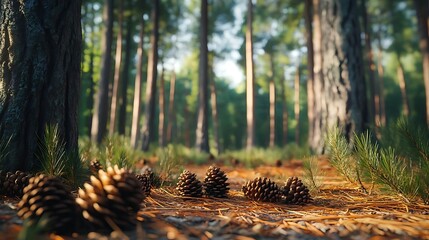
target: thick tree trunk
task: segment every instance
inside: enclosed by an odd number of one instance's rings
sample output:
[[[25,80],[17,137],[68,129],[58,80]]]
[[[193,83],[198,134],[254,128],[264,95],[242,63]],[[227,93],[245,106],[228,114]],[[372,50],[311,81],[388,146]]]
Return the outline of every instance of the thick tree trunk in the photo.
[[[313,134],[314,122],[314,89],[313,84],[314,86],[314,59],[313,36],[312,24],[313,16],[313,7],[312,0],[305,0],[305,24],[306,32],[307,54],[307,70],[308,74],[307,81],[307,100],[308,132],[308,143],[310,143],[313,138],[314,132]]]
[[[414,0],[419,29],[420,40],[419,43],[423,60],[423,75],[425,88],[426,100],[426,122],[429,127],[429,25],[429,2],[426,0]]]
[[[126,110],[127,104],[127,94],[129,78],[129,70],[131,58],[131,50],[132,40],[131,38],[133,34],[133,24],[132,17],[128,15],[127,20],[127,31],[125,41],[125,50],[122,77],[121,95],[119,100],[118,131],[119,135],[125,135],[126,123],[126,118],[127,114]]]
[[[318,141],[313,146],[317,153],[323,152],[324,146],[324,137],[332,126],[340,126],[347,139],[351,141],[353,137],[354,132],[359,132],[363,130],[367,119],[367,107],[365,95],[365,81],[363,73],[360,39],[360,33],[356,1],[352,0],[335,1],[333,0],[321,0],[322,5],[321,25],[323,34],[322,38],[323,68],[323,84],[315,86],[315,92],[321,93],[315,100],[316,107],[320,112],[315,116]]]
[[[254,106],[255,95],[254,90],[254,77],[253,54],[253,42],[252,38],[253,12],[253,5],[252,0],[248,0],[247,17],[246,40],[246,105],[247,113],[246,111],[247,125],[247,132],[246,145],[247,151],[254,147],[255,140],[254,125],[255,125]]]
[[[198,103],[198,118],[196,132],[196,146],[197,150],[206,152],[210,151],[209,147],[208,124],[208,62],[208,49],[207,45],[208,41],[208,5],[207,0],[202,0],[201,3],[200,36],[200,44],[199,67],[199,80]]]
[[[117,109],[121,79],[120,78],[122,59],[122,52],[123,33],[122,29],[123,21],[123,0],[119,0],[118,19],[118,29],[116,45],[115,62],[114,76],[111,103],[110,112],[109,133],[110,137],[114,132],[116,127]]]
[[[76,153],[78,132],[77,127],[78,101],[80,85],[80,67],[82,38],[81,25],[81,1],[75,0],[54,1],[28,0],[24,2],[12,0],[2,0],[0,7],[0,76],[0,141],[9,141],[8,148],[8,154],[3,163],[4,170],[30,170],[37,164],[35,160],[35,152],[38,147],[38,141],[44,137],[44,130],[47,125],[56,125],[67,150]]]
[[[130,143],[133,148],[137,148],[137,141],[139,137],[140,111],[141,113],[141,100],[143,76],[142,69],[143,62],[144,38],[144,18],[140,16],[140,32],[139,36],[140,40],[138,45],[137,54],[137,58],[136,71],[134,91],[133,110]]]
[[[92,126],[91,133],[91,138],[93,142],[101,143],[106,133],[107,122],[108,114],[108,100],[109,85],[111,65],[111,56],[113,33],[113,0],[105,0],[104,3],[103,22],[104,24],[102,44],[101,49],[102,47],[101,73],[99,82],[99,86],[97,96],[95,102]]]
[[[300,142],[300,72],[299,65],[297,65],[296,69],[294,85],[294,111],[296,124],[295,133],[295,142],[298,146]]]
[[[165,123],[165,91],[164,87],[165,87],[164,81],[165,83],[164,74],[164,67],[162,67],[162,69],[160,77],[159,96],[159,115],[158,134],[158,141],[159,147],[164,147],[165,145],[165,133],[164,129]]]
[[[171,75],[170,86],[169,99],[168,118],[167,130],[166,139],[167,142],[170,143],[172,142],[173,129],[173,125],[175,117],[174,104],[175,106],[175,92],[176,76],[175,71],[173,68]]]
[[[407,93],[407,86],[406,84],[404,71],[400,56],[398,56],[397,59],[398,63],[397,72],[397,76],[400,89],[402,98],[402,112],[405,117],[409,117],[410,112],[409,107],[409,105]]]
[[[151,45],[151,49],[149,53],[148,59],[147,82],[146,86],[145,111],[145,116],[144,123],[142,129],[142,150],[147,151],[149,148],[149,144],[153,137],[154,125],[155,110],[156,102],[155,103],[156,95],[157,74],[158,52],[158,41],[159,35],[158,31],[159,25],[159,0],[154,0],[151,13],[152,22]]]

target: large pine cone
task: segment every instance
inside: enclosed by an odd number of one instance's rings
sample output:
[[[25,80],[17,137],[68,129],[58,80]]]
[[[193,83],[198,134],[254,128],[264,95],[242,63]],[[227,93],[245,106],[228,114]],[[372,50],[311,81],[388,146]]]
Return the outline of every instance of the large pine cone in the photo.
[[[21,197],[23,194],[23,189],[28,185],[29,181],[29,179],[34,175],[27,173],[18,170],[15,172],[8,172],[0,171],[0,193],[1,193],[8,196],[15,197]]]
[[[226,198],[229,190],[229,183],[227,183],[228,178],[224,172],[224,171],[220,170],[220,168],[215,166],[210,166],[207,172],[203,183],[204,191],[207,196],[210,196],[220,198]]]
[[[28,186],[24,187],[24,194],[18,205],[18,216],[25,220],[28,220],[37,222],[42,218],[48,222],[46,225],[48,227],[47,231],[62,234],[69,234],[76,230],[78,219],[78,208],[72,195],[60,179],[53,177],[42,175],[30,178]]]
[[[304,204],[309,202],[312,200],[310,195],[309,190],[302,182],[299,178],[295,176],[293,177],[289,177],[286,182],[284,187],[283,185],[282,189],[283,197],[283,201],[288,204]]]
[[[75,200],[81,208],[83,217],[96,229],[100,228],[110,230],[117,226],[122,229],[127,229],[133,227],[136,222],[136,215],[144,198],[144,195],[141,190],[141,184],[134,174],[124,169],[120,169],[115,164],[114,168],[110,167],[106,171],[100,170],[97,177],[93,176],[90,177],[90,183],[84,183],[84,189],[79,189],[79,197]]]
[[[196,178],[196,174],[191,172],[187,170],[185,170],[180,174],[176,189],[178,190],[180,195],[190,197],[201,197],[202,195],[202,183]]]
[[[247,182],[242,188],[244,195],[248,198],[252,200],[267,202],[277,202],[281,200],[281,195],[282,197],[281,191],[277,184],[269,179],[264,177],[264,178],[259,177]]]

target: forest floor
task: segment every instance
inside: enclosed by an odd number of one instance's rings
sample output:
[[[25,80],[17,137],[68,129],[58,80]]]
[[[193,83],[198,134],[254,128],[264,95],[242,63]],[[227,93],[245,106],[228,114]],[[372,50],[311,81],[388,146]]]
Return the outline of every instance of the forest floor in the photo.
[[[385,195],[376,188],[372,189],[371,193],[363,193],[355,186],[343,180],[324,158],[319,160],[325,175],[320,178],[322,185],[318,193],[313,194],[313,201],[305,205],[289,205],[278,203],[267,203],[250,201],[244,197],[240,187],[248,180],[260,176],[269,177],[280,184],[291,176],[302,176],[302,161],[294,160],[284,162],[283,166],[262,166],[252,169],[238,166],[234,167],[217,164],[228,175],[231,189],[228,199],[204,198],[186,198],[178,196],[173,187],[153,189],[150,197],[146,198],[138,215],[139,223],[135,231],[122,233],[118,231],[109,238],[92,232],[86,237],[76,237],[80,239],[126,239],[126,235],[131,239],[237,239],[241,240],[254,239],[412,239],[429,239],[429,206],[422,203],[409,203],[397,196]],[[19,200],[2,197],[0,201],[0,239],[15,239],[22,227],[22,222],[16,215],[16,205]],[[201,181],[210,164],[203,165],[189,165],[185,168],[196,173]],[[51,239],[63,239],[58,236],[51,235]]]

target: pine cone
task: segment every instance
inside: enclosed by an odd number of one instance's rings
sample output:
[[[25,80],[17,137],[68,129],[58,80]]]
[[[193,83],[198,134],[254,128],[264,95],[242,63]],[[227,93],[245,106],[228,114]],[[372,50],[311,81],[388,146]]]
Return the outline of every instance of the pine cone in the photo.
[[[146,197],[150,196],[152,184],[153,178],[153,172],[149,169],[145,169],[144,173],[140,174],[136,174],[136,177],[140,182],[142,186],[142,191],[145,195],[145,197]]]
[[[269,179],[264,177],[265,178],[258,177],[251,181],[248,181],[242,188],[244,195],[248,198],[252,200],[267,202],[277,202],[281,200],[281,193],[280,189],[277,184]]]
[[[47,222],[48,231],[60,234],[69,234],[76,230],[76,223],[78,208],[71,193],[67,189],[60,179],[43,175],[38,175],[40,176],[33,177],[29,180],[29,184],[24,189],[24,194],[18,205],[18,216],[25,220],[38,221],[43,217]]]
[[[97,175],[99,170],[103,169],[102,168],[101,163],[97,160],[92,160],[90,163],[90,172],[91,170],[92,174]]]
[[[98,229],[98,228],[111,230],[115,225],[122,229],[127,229],[133,227],[136,222],[136,215],[144,198],[144,195],[141,190],[142,188],[140,183],[133,173],[124,169],[120,169],[115,165],[113,168],[109,167],[106,172],[102,170],[98,171],[98,176],[90,176],[90,183],[84,183],[84,189],[79,189],[79,197],[75,200],[81,208],[83,217],[88,221],[93,228]]]
[[[286,185],[282,187],[283,198],[283,202],[287,203],[288,204],[304,204],[309,202],[312,200],[310,195],[309,193],[309,189],[303,184],[301,180],[295,176],[293,177],[289,177],[287,180],[285,184]]]
[[[180,174],[176,189],[178,190],[180,195],[190,197],[201,197],[202,195],[202,183],[196,178],[196,174],[192,173],[188,170],[184,170],[183,173]]]
[[[0,174],[0,184],[1,182],[0,188],[1,188],[0,192],[8,196],[15,197],[21,197],[23,194],[23,189],[28,185],[29,179],[34,175],[17,170],[15,173],[11,172],[3,172],[3,170]]]
[[[210,196],[220,198],[226,198],[229,190],[229,183],[227,183],[228,178],[224,172],[224,171],[220,170],[220,168],[214,166],[210,166],[206,174],[203,185],[204,187],[204,191],[207,196]]]

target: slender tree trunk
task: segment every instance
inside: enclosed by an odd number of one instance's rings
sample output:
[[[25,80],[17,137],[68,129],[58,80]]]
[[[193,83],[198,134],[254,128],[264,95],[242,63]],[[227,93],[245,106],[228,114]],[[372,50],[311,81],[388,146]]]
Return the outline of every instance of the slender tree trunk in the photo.
[[[185,146],[189,148],[191,147],[190,129],[190,121],[184,121],[184,138]],[[184,119],[190,119],[190,114],[188,106],[186,102],[185,101],[184,112]]]
[[[252,26],[253,18],[253,5],[252,0],[248,0],[247,17],[246,40],[246,104],[247,114],[246,112],[247,120],[247,136],[246,145],[247,151],[254,147],[255,142],[254,123],[255,125],[254,106],[255,95],[254,90],[254,77],[253,54]]]
[[[281,83],[281,95],[282,101],[281,99],[282,105],[282,139],[283,145],[286,145],[288,142],[288,117],[287,98],[287,93],[286,89],[285,82],[284,74],[282,74]]]
[[[423,60],[423,75],[425,88],[426,100],[426,122],[429,127],[429,25],[429,2],[426,0],[414,0],[419,29],[420,40],[419,43]]]
[[[313,138],[314,118],[314,86],[313,88],[314,82],[314,60],[313,37],[312,22],[313,18],[312,15],[313,10],[313,6],[312,0],[305,0],[305,22],[306,32],[307,54],[307,70],[308,74],[307,83],[307,100],[308,132],[308,142],[310,143]]]
[[[131,15],[127,17],[127,31],[125,39],[125,51],[123,68],[122,77],[122,81],[121,92],[119,102],[118,128],[118,133],[121,135],[125,135],[126,123],[126,119],[127,111],[126,113],[127,101],[127,93],[128,87],[130,66],[131,56],[131,50],[132,40],[131,38],[133,34],[133,23]]]
[[[295,142],[298,146],[300,142],[300,72],[299,65],[297,65],[295,76],[294,87],[295,92],[294,97],[295,97],[294,102],[294,109],[295,119],[297,123],[296,125],[295,134]]]
[[[275,79],[274,81],[275,75],[274,58],[273,53],[270,53],[269,58],[270,56],[270,65],[271,71],[269,85],[269,101],[270,105],[269,112],[270,122],[269,147],[272,148],[275,146],[275,114],[276,116],[275,110],[276,98]]]
[[[141,99],[143,76],[142,69],[143,61],[144,39],[144,18],[140,16],[140,32],[139,36],[140,40],[138,45],[137,56],[136,73],[134,90],[133,111],[132,119],[131,134],[131,145],[133,148],[137,148],[137,140],[139,137],[140,111],[141,113]]]
[[[110,78],[112,42],[113,36],[113,0],[105,0],[104,3],[103,21],[104,25],[102,44],[101,48],[102,48],[101,72],[97,97],[95,103],[91,134],[92,141],[99,143],[100,144],[106,133],[107,122],[108,112],[108,104],[109,82]]]
[[[219,138],[219,125],[218,116],[217,97],[217,93],[216,86],[214,80],[214,78],[212,78],[212,80],[210,83],[211,100],[211,104],[213,123],[213,129],[215,144],[215,148],[217,152],[217,154],[221,154],[221,150]]]
[[[109,132],[109,136],[113,135],[116,127],[117,109],[121,79],[120,78],[122,59],[122,55],[123,29],[122,24],[123,26],[123,0],[119,0],[118,19],[118,29],[116,46],[115,63],[114,76],[112,94],[110,113]]]
[[[165,145],[165,133],[164,129],[165,123],[165,90],[164,88],[165,86],[164,81],[165,83],[164,74],[164,67],[162,67],[161,75],[160,77],[159,96],[159,116],[158,135],[158,143],[160,147],[164,147]]]
[[[173,142],[172,141],[173,124],[175,117],[174,104],[175,106],[175,94],[176,76],[175,71],[173,68],[171,75],[170,86],[169,99],[168,118],[167,132],[166,137],[166,141],[169,143]]]
[[[409,105],[407,93],[407,88],[406,84],[404,71],[400,56],[397,56],[398,65],[397,70],[397,75],[399,86],[401,91],[402,101],[402,109],[403,114],[405,117],[409,117],[410,112],[409,107]]]
[[[385,106],[384,87],[384,71],[382,61],[382,50],[381,37],[379,33],[378,38],[378,57],[377,55],[378,60],[378,64],[377,69],[378,73],[379,85],[380,107],[380,118],[381,126],[386,126],[386,115]]]
[[[202,0],[201,3],[200,38],[200,44],[199,67],[199,80],[198,103],[198,118],[196,132],[196,146],[197,150],[206,152],[210,151],[209,147],[208,124],[208,72],[208,50],[207,46],[208,40],[208,5],[207,0]]]
[[[0,67],[0,142],[9,141],[7,145],[7,155],[2,162],[2,169],[10,171],[34,169],[38,164],[35,158],[39,140],[44,138],[45,127],[51,125],[58,126],[60,141],[64,142],[67,153],[77,152],[78,126],[78,102],[80,86],[80,72],[82,39],[81,20],[81,1],[53,1],[31,0],[24,1],[2,0],[0,7]]]
[[[88,85],[89,91],[86,103],[86,108],[90,111],[88,117],[87,121],[88,131],[88,137],[91,137],[92,123],[93,116],[94,98],[95,93],[94,86],[94,81],[93,77],[94,73],[94,65],[95,51],[95,47],[91,45],[91,49],[89,59],[89,69],[88,73],[89,77],[89,87]],[[92,20],[90,23],[90,40],[93,44],[95,41],[95,22],[94,24],[95,19],[95,15],[94,4],[91,4],[91,9],[90,9]]]
[[[151,49],[149,53],[148,59],[147,82],[146,88],[145,109],[145,119],[142,130],[142,150],[147,151],[149,148],[149,144],[153,137],[155,108],[157,74],[158,52],[158,41],[159,35],[158,31],[159,25],[159,0],[154,0],[153,8],[151,12],[152,22],[151,45]]]

